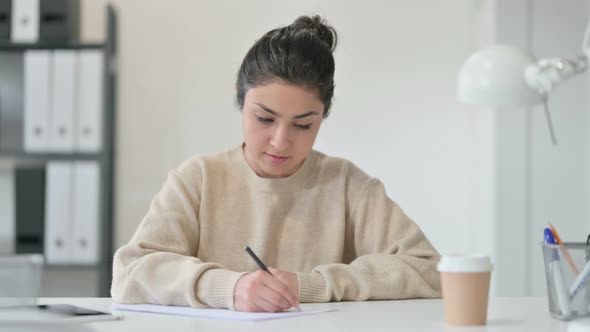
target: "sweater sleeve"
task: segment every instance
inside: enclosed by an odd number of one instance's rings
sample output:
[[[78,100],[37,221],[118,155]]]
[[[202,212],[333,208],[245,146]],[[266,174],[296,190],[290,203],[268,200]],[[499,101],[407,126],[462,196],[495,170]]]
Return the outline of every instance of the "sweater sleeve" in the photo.
[[[200,198],[194,186],[187,186],[177,171],[171,171],[161,190],[153,200],[149,210],[129,243],[118,249],[114,257],[111,293],[113,300],[120,303],[145,303],[199,307],[229,308],[233,310],[233,293],[235,285],[243,273],[229,271],[219,264],[204,262],[197,258],[199,239],[198,207]]]
[[[440,297],[440,283],[436,265],[440,256],[417,225],[407,217],[398,205],[389,199],[381,182],[373,178],[361,197],[348,222],[344,257],[349,259],[350,264],[329,264],[317,266],[310,273],[297,273],[300,284],[300,298],[301,302],[354,301],[388,299],[431,298]]]

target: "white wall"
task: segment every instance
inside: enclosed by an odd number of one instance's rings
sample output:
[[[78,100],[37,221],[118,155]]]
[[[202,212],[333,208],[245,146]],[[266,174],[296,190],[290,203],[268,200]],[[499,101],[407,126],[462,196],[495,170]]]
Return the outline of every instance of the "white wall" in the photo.
[[[582,75],[562,83],[550,94],[550,108],[559,144],[555,147],[551,143],[546,120],[542,107],[535,107],[528,110],[498,110],[497,115],[497,198],[496,243],[498,295],[546,295],[546,286],[541,248],[543,228],[550,222],[555,225],[564,241],[579,242],[585,241],[588,221],[588,114],[589,108],[587,78]],[[564,0],[556,7],[555,2],[547,0],[494,0],[496,19],[492,23],[498,42],[509,43],[525,48],[538,57],[558,57],[573,58],[581,52],[584,30],[589,20],[590,0]]]
[[[589,111],[587,79],[583,74],[565,82],[556,88],[550,97],[550,108],[559,142],[559,146],[551,146],[546,121],[541,107],[533,109],[530,126],[531,130],[531,220],[533,235],[530,245],[530,265],[532,280],[529,291],[533,295],[546,295],[546,288],[541,249],[539,245],[543,228],[550,222],[554,224],[564,241],[585,242],[587,234],[585,225],[588,218],[588,185],[588,115]],[[590,22],[588,12],[590,0],[573,0],[561,1],[558,7],[548,0],[533,2],[531,8],[533,17],[531,42],[532,50],[539,57],[559,57],[574,58],[581,53],[585,26]]]
[[[455,83],[457,72],[465,58],[479,46],[480,16],[483,2],[468,0],[440,2],[424,0],[368,1],[307,0],[294,2],[260,1],[126,1],[115,1],[120,21],[120,70],[118,116],[116,246],[126,243],[147,210],[150,200],[160,187],[168,170],[195,153],[206,155],[241,143],[241,118],[234,102],[235,75],[244,54],[254,41],[269,29],[292,22],[298,15],[318,13],[325,16],[339,33],[340,43],[336,52],[336,89],[332,115],[325,122],[316,147],[327,153],[348,158],[385,183],[388,192],[424,230],[441,252],[472,251],[493,253],[493,118],[489,111],[482,111],[458,104],[455,100]]]

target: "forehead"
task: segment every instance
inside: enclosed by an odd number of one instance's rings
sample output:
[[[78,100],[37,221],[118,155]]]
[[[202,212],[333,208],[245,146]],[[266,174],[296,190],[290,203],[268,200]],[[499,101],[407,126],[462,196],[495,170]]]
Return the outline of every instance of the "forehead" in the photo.
[[[279,81],[277,82],[272,82],[249,89],[245,96],[245,106],[256,106],[256,104],[262,104],[267,107],[280,114],[290,115],[301,114],[299,113],[314,111],[321,114],[324,107],[316,92],[310,89],[300,86]]]

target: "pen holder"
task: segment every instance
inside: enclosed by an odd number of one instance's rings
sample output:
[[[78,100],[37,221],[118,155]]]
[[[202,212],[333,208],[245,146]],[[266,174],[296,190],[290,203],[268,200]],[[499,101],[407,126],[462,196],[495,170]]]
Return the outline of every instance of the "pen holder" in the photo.
[[[587,246],[583,243],[564,243],[561,247],[560,245],[541,243],[543,253],[548,295],[549,310],[552,317],[561,320],[571,320],[579,317],[590,316],[590,278],[588,278],[588,272],[590,272],[590,266],[588,259]],[[578,273],[574,272],[573,265],[577,269]]]
[[[41,277],[43,262],[43,256],[36,254],[24,254],[22,255],[0,256],[0,307],[24,306],[36,304],[40,289],[41,283]]]

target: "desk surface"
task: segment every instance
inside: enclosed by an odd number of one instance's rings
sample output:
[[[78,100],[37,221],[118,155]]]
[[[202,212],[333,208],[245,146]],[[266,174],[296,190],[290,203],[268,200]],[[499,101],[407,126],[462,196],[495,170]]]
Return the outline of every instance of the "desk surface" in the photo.
[[[415,300],[352,302],[315,304],[302,304],[302,309],[323,308],[334,308],[338,311],[305,316],[258,322],[234,322],[154,314],[118,311],[124,318],[119,321],[85,323],[85,325],[95,331],[173,331],[177,332],[188,331],[255,331],[259,332],[270,331],[339,331],[456,331],[460,332],[483,331],[577,331],[580,320],[574,324],[558,321],[549,316],[547,298],[492,298],[489,305],[487,325],[478,327],[450,327],[444,321],[444,317],[442,300]],[[64,299],[52,298],[40,300],[42,304],[55,303],[68,303],[95,309],[110,311],[111,298],[90,298]]]

